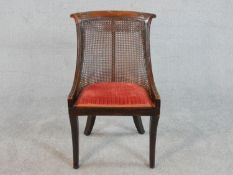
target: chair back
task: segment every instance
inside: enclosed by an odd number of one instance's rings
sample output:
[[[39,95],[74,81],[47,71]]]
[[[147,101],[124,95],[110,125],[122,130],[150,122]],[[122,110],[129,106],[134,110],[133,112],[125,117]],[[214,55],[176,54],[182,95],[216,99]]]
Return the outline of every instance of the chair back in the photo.
[[[99,11],[93,12],[89,12],[72,14],[71,17],[75,18],[77,27],[78,49],[77,67],[76,71],[78,71],[77,76],[80,89],[81,88],[87,85],[100,82],[124,82],[135,83],[142,86],[150,92],[149,78],[150,74],[148,71],[148,66],[151,66],[150,59],[149,33],[151,19],[156,16],[152,14],[136,12],[120,11]]]

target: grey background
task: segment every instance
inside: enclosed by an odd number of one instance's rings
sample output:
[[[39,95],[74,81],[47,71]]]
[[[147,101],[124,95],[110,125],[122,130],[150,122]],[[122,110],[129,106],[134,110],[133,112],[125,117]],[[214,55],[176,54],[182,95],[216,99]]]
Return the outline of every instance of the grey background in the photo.
[[[210,174],[233,175],[233,120],[232,116],[233,108],[233,84],[232,80],[233,70],[233,19],[233,0],[172,0],[120,0],[116,1],[104,0],[79,0],[75,1],[59,0],[33,0],[0,0],[0,174],[87,174],[171,174],[175,175]],[[79,170],[72,170],[71,134],[67,112],[66,97],[71,87],[75,65],[76,47],[76,37],[74,21],[69,18],[69,14],[77,11],[98,10],[102,9],[135,10],[156,13],[158,17],[152,23],[151,40],[153,69],[157,85],[161,95],[162,103],[161,119],[159,123],[156,162],[156,169],[152,170],[148,168],[148,117],[142,117],[147,134],[141,135],[137,134],[131,117],[98,117],[91,137],[80,136],[80,160],[81,165]],[[82,117],[80,121],[80,129],[83,133],[86,118]]]

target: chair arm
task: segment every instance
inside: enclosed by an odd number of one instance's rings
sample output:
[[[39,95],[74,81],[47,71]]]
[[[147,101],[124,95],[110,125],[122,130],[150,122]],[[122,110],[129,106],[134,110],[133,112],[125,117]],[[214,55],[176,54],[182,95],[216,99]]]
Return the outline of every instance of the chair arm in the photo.
[[[156,103],[160,103],[160,96],[155,84],[154,78],[153,75],[151,62],[148,67],[148,72],[149,76],[148,77],[149,81],[152,94],[153,101]]]
[[[152,94],[154,103],[156,108],[157,108],[159,112],[160,114],[160,110],[161,102],[159,93],[155,85],[154,80],[151,86]]]
[[[159,100],[160,102],[160,97],[159,93],[154,83],[153,82],[154,85],[152,85],[152,92],[154,97],[156,101]]]
[[[68,96],[67,95],[68,106],[71,107],[73,106],[77,98],[78,94],[79,84],[76,80],[76,75],[72,86],[72,87]]]
[[[68,106],[71,107],[74,105],[76,98],[75,91],[74,93],[73,86],[68,96],[67,97]]]

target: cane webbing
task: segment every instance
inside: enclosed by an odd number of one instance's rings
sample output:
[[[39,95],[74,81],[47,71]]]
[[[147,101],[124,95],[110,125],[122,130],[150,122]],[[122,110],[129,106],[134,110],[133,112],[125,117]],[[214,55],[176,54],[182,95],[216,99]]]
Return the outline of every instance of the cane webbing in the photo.
[[[95,19],[91,19],[85,20],[80,23],[81,34],[82,38],[82,58],[81,74],[80,87],[82,88],[87,85],[99,82],[124,82],[135,83],[142,86],[149,91],[149,86],[145,61],[145,34],[144,36],[145,28],[145,22],[140,20],[133,19],[115,18],[97,18]]]

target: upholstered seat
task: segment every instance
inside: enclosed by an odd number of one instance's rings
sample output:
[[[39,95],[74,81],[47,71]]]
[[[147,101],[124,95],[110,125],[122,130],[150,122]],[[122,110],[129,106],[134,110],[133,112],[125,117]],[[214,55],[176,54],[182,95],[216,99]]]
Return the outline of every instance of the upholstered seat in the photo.
[[[80,94],[78,99],[75,104],[76,107],[154,107],[154,106],[147,92],[143,87],[133,83],[115,82],[104,82],[100,83],[95,83],[87,86],[83,88]]]

